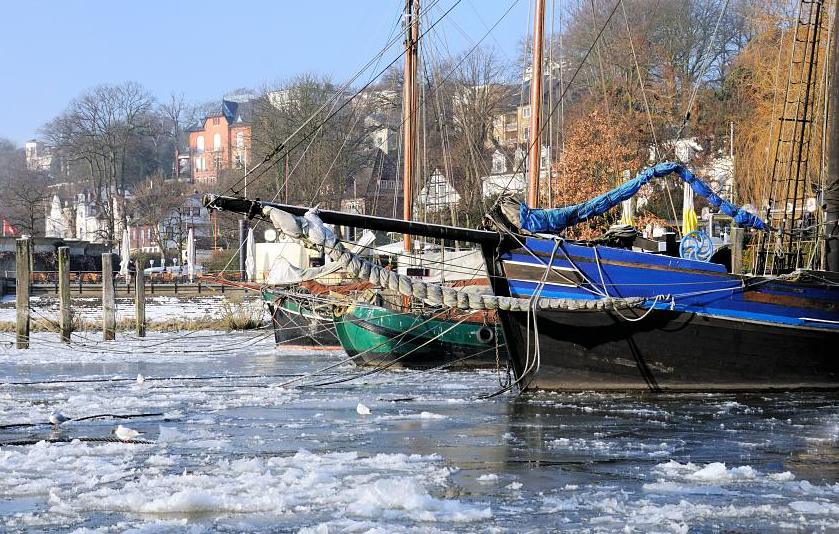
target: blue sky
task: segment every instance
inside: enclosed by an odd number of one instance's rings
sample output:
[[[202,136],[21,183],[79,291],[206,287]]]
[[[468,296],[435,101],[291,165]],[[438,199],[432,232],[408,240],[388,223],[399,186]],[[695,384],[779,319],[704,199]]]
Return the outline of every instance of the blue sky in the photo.
[[[221,97],[227,91],[241,87],[260,88],[307,71],[332,75],[337,82],[345,81],[385,45],[398,19],[404,0],[290,0],[191,1],[58,0],[43,2],[12,1],[4,4],[4,27],[0,35],[0,50],[4,50],[2,82],[0,86],[0,135],[20,144],[37,134],[39,127],[62,111],[70,100],[86,89],[101,83],[140,82],[159,98],[166,98],[170,92],[183,93],[190,102],[203,102]],[[484,42],[512,62],[518,55],[518,42],[527,31],[531,0],[462,0],[439,26],[434,38],[439,48],[443,39],[452,53],[470,48],[512,5],[512,10]],[[424,0],[434,21],[458,0]],[[393,58],[400,45],[392,47],[382,64]]]

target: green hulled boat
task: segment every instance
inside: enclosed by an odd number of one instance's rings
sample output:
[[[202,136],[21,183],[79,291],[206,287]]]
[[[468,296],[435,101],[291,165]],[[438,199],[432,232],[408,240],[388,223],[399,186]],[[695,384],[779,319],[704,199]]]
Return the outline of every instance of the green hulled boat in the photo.
[[[466,368],[494,368],[506,359],[500,326],[494,324],[494,320],[488,320],[487,312],[474,313],[465,318],[436,317],[428,312],[421,314],[395,311],[379,306],[357,303],[350,306],[342,313],[336,313],[334,321],[336,334],[347,354],[352,357],[357,365],[414,368],[424,369],[444,366],[449,369]]]

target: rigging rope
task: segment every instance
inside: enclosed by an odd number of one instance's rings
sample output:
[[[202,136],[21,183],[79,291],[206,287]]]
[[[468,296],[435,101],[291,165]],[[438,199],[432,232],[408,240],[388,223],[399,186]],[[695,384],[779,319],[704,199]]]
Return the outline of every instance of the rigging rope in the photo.
[[[531,299],[480,294],[465,288],[460,290],[419,281],[383,268],[370,262],[347,250],[330,229],[325,226],[314,210],[310,210],[301,218],[271,206],[264,206],[261,215],[271,220],[277,230],[290,238],[302,241],[309,246],[322,250],[333,261],[339,262],[349,275],[397,292],[404,296],[412,297],[431,305],[468,310],[500,309],[525,312],[532,304]],[[643,304],[647,299],[642,297],[632,298],[606,298],[596,300],[565,298],[539,298],[537,304],[538,308],[544,309],[583,310],[608,310],[616,307],[627,308]]]
[[[546,119],[550,119],[564,101],[565,97],[579,73],[585,65],[589,56],[599,41],[608,25],[616,12],[622,0],[617,0],[614,6],[600,30],[591,45],[587,50],[571,77],[567,84],[560,94],[557,102],[552,106],[547,115]],[[537,133],[533,137],[534,141],[528,144],[528,148],[522,160],[514,171],[495,201],[489,211],[492,211],[504,197],[515,177],[521,172],[530,152],[535,146],[535,142],[538,142],[548,122],[543,120]]]
[[[295,131],[283,142],[278,145],[266,155],[264,159],[241,178],[232,184],[228,190],[237,194],[241,193],[236,188],[254,171],[261,166],[266,165],[259,173],[254,176],[254,180],[258,179],[278,162],[282,160],[281,156],[269,164],[271,160],[283,150],[288,154],[308,139],[313,133],[306,134],[292,146],[287,147],[287,143],[295,136],[319,114],[325,109],[329,101],[327,101]],[[359,89],[336,109],[328,115],[313,128],[313,132],[316,132],[346,107],[392,66],[403,57],[406,51],[404,50],[379,71],[377,75]],[[336,101],[340,96],[373,62],[378,60],[384,53],[386,48],[372,60],[337,92],[335,97]],[[422,39],[427,33],[460,4],[463,0],[455,0],[451,7],[446,10],[443,15],[431,24],[431,26],[419,35],[418,40]],[[393,46],[391,42],[387,47]]]

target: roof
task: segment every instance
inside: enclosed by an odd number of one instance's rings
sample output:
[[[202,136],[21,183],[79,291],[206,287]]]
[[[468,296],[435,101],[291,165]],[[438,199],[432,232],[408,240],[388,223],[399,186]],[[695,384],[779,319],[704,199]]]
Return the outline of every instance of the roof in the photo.
[[[370,149],[370,154],[368,160],[354,177],[356,190],[360,196],[375,194],[377,189],[376,185],[378,181],[395,181],[399,180],[398,170],[395,159],[378,148]],[[352,181],[347,185],[348,192],[352,190],[353,186]]]
[[[204,131],[204,124],[208,118],[224,117],[229,125],[233,126],[237,124],[246,124],[250,123],[252,119],[254,106],[252,101],[235,101],[226,99],[222,99],[218,107],[206,114],[200,124],[194,124],[185,129],[186,133]]]

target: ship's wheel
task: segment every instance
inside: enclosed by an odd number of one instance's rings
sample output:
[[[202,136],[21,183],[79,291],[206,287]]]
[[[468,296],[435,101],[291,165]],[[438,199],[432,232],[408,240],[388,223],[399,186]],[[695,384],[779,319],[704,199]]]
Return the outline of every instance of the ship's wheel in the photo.
[[[714,246],[710,236],[704,232],[696,230],[687,234],[682,238],[679,249],[680,257],[686,259],[704,261],[706,262],[710,260],[714,252]]]

